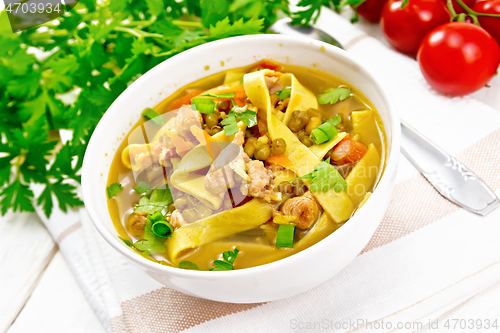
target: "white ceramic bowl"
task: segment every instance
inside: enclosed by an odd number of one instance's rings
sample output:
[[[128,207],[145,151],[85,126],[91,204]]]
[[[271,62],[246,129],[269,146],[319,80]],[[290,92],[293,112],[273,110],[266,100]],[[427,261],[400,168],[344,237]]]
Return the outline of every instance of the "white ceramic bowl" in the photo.
[[[253,35],[226,39],[199,46],[165,61],[149,71],[125,90],[110,107],[97,126],[86,151],[83,167],[82,182],[85,205],[95,226],[106,241],[127,259],[144,270],[152,277],[166,286],[187,294],[207,299],[225,302],[244,303],[270,301],[292,296],[310,289],[324,282],[342,269],[359,254],[374,233],[382,218],[388,204],[397,167],[400,145],[400,125],[398,116],[386,93],[386,89],[350,54],[336,47],[317,41],[281,35]],[[106,184],[112,159],[124,136],[141,117],[141,112],[147,107],[152,107],[182,86],[212,74],[228,69],[247,65],[262,59],[271,59],[279,62],[323,70],[348,82],[358,89],[375,105],[384,123],[388,142],[388,154],[384,173],[372,196],[362,208],[341,228],[313,246],[292,256],[269,264],[241,270],[216,272],[186,270],[159,265],[140,256],[121,242],[111,220],[107,207]]]

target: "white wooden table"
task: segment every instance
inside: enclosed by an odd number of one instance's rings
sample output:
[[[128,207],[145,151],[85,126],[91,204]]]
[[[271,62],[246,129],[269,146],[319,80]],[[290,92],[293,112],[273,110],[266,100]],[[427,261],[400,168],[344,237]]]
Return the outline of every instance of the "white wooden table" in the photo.
[[[35,214],[11,214],[0,218],[0,333],[48,332],[53,333],[106,332],[88,304],[68,266],[48,232]],[[492,88],[485,88],[470,96],[491,106],[500,112],[500,75],[496,76],[491,83]],[[375,37],[383,40],[381,33],[377,26],[361,22],[359,26]],[[496,302],[496,300],[483,295],[480,302]]]

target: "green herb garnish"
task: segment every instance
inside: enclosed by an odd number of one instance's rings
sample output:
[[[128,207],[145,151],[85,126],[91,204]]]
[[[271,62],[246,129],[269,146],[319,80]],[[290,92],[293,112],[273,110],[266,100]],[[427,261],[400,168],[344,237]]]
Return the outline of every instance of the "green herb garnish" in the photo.
[[[210,269],[210,271],[221,271],[234,270],[234,265],[233,267],[234,262],[236,259],[239,252],[237,248],[233,251],[225,251],[223,254],[223,259],[225,260],[215,260],[214,263],[215,268]]]
[[[214,113],[216,105],[216,104],[213,100],[209,98],[196,97],[191,100],[192,104],[192,109],[195,110],[199,111],[200,113],[207,114]]]
[[[338,132],[335,126],[341,123],[341,119],[340,115],[338,115],[325,121],[323,124],[312,130],[311,135],[316,145],[318,145],[322,143],[327,142],[331,140],[337,136]]]
[[[231,99],[232,104],[232,108],[228,115],[225,119],[221,121],[221,124],[224,125],[224,129],[226,136],[230,136],[235,134],[238,132],[237,119],[241,120],[242,122],[246,124],[249,129],[257,124],[257,113],[253,111],[248,110],[246,106],[242,107],[238,107]]]
[[[275,92],[275,96],[276,94],[280,99],[282,101],[286,99],[291,97],[291,89],[289,88],[285,88],[285,89]]]
[[[336,115],[336,116],[329,119],[324,122],[327,122],[331,124],[331,125],[335,126],[339,125],[342,121],[342,119],[340,115]]]
[[[229,114],[226,118],[221,121],[221,125],[225,126],[223,128],[226,135],[227,136],[231,136],[237,133],[239,129],[237,124],[236,117],[233,115],[229,116]]]
[[[322,161],[315,167],[314,171],[296,179],[311,179],[311,183],[310,188],[313,191],[320,192],[318,191],[326,192],[333,188],[335,192],[339,193],[347,189],[347,183],[334,166],[330,165],[330,157],[326,161]]]
[[[318,100],[319,104],[329,104],[327,103],[334,104],[338,102],[338,101],[342,101],[349,97],[351,93],[351,90],[347,88],[339,87],[341,88],[335,88],[327,90],[322,94],[318,95]]]
[[[233,98],[235,96],[235,92],[228,92],[230,93],[214,94],[210,94],[202,95],[200,96],[206,97],[219,98],[223,99],[228,98]]]
[[[163,238],[165,237],[158,237],[153,230],[153,225],[159,221],[165,220],[161,213],[157,212],[152,215],[148,214],[144,232],[144,240],[138,241],[133,244],[138,250],[143,251],[143,255],[147,255],[166,252],[166,247]]]
[[[172,202],[172,196],[168,187],[168,185],[166,189],[161,189],[153,190],[149,198],[146,194],[141,198],[139,202],[135,207],[135,211],[136,213],[140,212],[148,214],[152,214],[160,212]]]
[[[117,183],[114,183],[107,187],[107,194],[109,200],[119,193],[122,189],[122,185]]]
[[[165,119],[159,115],[156,111],[150,108],[146,108],[143,113],[143,117],[147,120],[152,122],[156,125],[158,126],[162,126],[165,122]]]
[[[152,215],[149,215],[148,218],[151,219],[152,223],[152,230],[155,235],[156,236],[162,238],[167,238],[171,236],[174,230],[172,226],[166,219],[161,212],[157,212]]]
[[[148,183],[147,183],[144,181],[139,181],[139,182],[134,188],[135,191],[141,195],[148,195],[148,197],[152,190]]]
[[[293,248],[294,240],[295,225],[280,225],[277,233],[276,240],[276,247],[279,248]]]
[[[243,107],[233,106],[229,114],[229,116],[234,116],[236,117],[244,123],[246,124],[248,128],[250,128],[256,125],[257,125],[257,113],[253,111],[249,110],[248,110],[246,106]]]
[[[179,264],[179,268],[183,269],[192,270],[199,270],[198,266],[194,263],[190,261],[181,261]]]
[[[123,238],[119,236],[118,237],[123,243],[129,247],[132,247],[133,245],[131,241]]]

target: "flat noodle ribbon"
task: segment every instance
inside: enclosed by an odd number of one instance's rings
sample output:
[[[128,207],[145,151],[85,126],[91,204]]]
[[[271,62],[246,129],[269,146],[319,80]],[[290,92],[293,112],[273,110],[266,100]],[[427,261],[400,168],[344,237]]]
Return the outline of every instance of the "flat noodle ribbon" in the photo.
[[[280,77],[280,82],[283,87],[291,87],[291,94],[289,103],[284,117],[282,121],[286,126],[291,118],[292,113],[296,110],[305,111],[311,108],[316,109],[318,108],[318,104],[317,99],[312,92],[311,92],[301,84],[293,74],[288,73],[284,74]]]
[[[272,205],[260,199],[254,199],[239,207],[234,208],[208,217],[175,230],[171,237],[167,239],[166,244],[169,252],[169,256],[173,263],[177,263],[180,258],[189,251],[203,245],[223,238],[234,234],[255,228],[267,222],[272,216]]]

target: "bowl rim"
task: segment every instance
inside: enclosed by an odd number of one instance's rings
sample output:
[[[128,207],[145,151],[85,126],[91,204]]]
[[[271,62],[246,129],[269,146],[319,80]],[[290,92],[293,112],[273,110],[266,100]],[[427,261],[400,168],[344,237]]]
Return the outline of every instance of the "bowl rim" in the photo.
[[[127,89],[130,93],[130,87],[137,87],[145,82],[158,71],[183,57],[196,54],[202,54],[216,47],[222,47],[241,42],[260,42],[264,39],[277,42],[283,41],[296,43],[298,47],[314,47],[318,50],[325,51],[332,55],[357,65],[371,81],[377,85],[387,105],[388,113],[392,121],[391,125],[384,122],[384,129],[390,125],[391,131],[391,141],[387,154],[386,163],[381,176],[370,198],[360,210],[367,209],[372,206],[376,198],[382,195],[380,188],[390,186],[395,176],[398,164],[401,137],[400,130],[400,119],[396,108],[388,89],[382,89],[385,85],[383,79],[375,76],[362,60],[344,50],[330,44],[304,37],[281,35],[265,35],[261,34],[232,37],[203,44],[182,52],[160,63],[145,73],[122,92],[109,107],[94,130],[85,153],[82,168],[82,188],[83,200],[90,219],[100,234],[113,248],[136,264],[145,266],[153,271],[164,273],[182,278],[199,278],[207,280],[222,280],[229,277],[233,278],[241,276],[257,275],[266,270],[273,269],[280,269],[293,261],[308,255],[316,245],[327,242],[327,240],[340,231],[344,225],[357,222],[356,215],[351,217],[346,223],[337,230],[316,243],[305,249],[282,259],[261,265],[247,268],[228,271],[202,271],[190,270],[159,264],[143,257],[123,244],[119,238],[109,232],[101,219],[100,215],[92,205],[87,206],[88,198],[93,196],[91,189],[92,174],[89,166],[92,159],[92,153],[99,144],[97,137],[100,132],[105,132],[104,123],[108,122],[108,118],[112,118],[113,114],[108,112],[119,100],[127,98]]]

